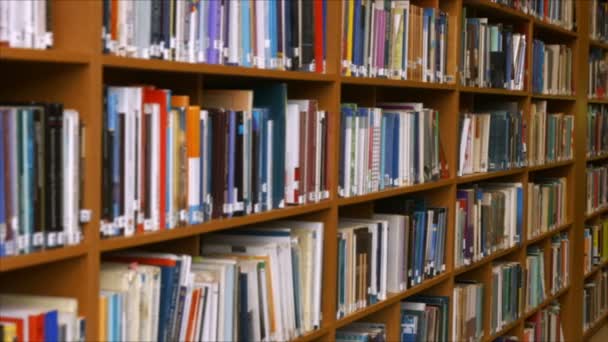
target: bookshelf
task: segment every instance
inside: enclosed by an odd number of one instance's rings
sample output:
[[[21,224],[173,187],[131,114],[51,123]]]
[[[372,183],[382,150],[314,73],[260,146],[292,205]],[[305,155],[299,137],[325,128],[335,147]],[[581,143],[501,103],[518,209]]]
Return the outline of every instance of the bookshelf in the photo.
[[[299,341],[333,340],[336,330],[358,320],[386,323],[388,341],[400,338],[400,300],[422,293],[452,297],[455,282],[460,279],[475,279],[491,287],[491,264],[496,261],[518,261],[524,266],[527,247],[531,245],[549,246],[551,237],[566,231],[570,238],[570,285],[547,297],[540,305],[526,312],[520,312],[519,318],[491,335],[489,319],[485,319],[483,341],[490,341],[504,334],[522,336],[525,320],[554,301],[560,302],[565,340],[588,339],[608,318],[606,313],[587,331],[583,331],[581,302],[584,281],[608,265],[605,261],[587,274],[583,274],[582,233],[585,223],[607,213],[608,207],[587,215],[585,209],[585,169],[587,162],[608,161],[608,155],[586,158],[585,144],[587,103],[608,103],[606,99],[587,99],[587,63],[590,46],[608,49],[608,44],[588,39],[587,8],[584,1],[575,1],[577,31],[570,31],[510,8],[485,0],[412,0],[414,4],[441,8],[450,15],[448,59],[448,70],[457,75],[463,5],[516,24],[526,34],[527,46],[531,48],[534,37],[551,37],[552,42],[566,44],[572,47],[576,95],[533,94],[530,67],[526,69],[524,90],[489,89],[462,86],[459,82],[439,84],[401,80],[342,76],[340,72],[341,6],[339,1],[328,1],[327,48],[327,70],[325,74],[126,58],[106,55],[101,52],[102,5],[100,1],[72,1],[52,0],[55,44],[49,51],[0,47],[0,73],[6,81],[0,87],[0,101],[31,100],[63,102],[66,107],[77,109],[87,128],[83,208],[92,210],[92,219],[83,225],[84,241],[79,245],[0,259],[0,293],[12,292],[66,296],[78,299],[80,313],[87,319],[87,340],[98,340],[98,308],[100,262],[105,253],[132,248],[199,255],[201,238],[206,234],[251,224],[289,218],[323,221],[325,225],[322,306],[323,318],[321,328],[298,338]],[[417,100],[440,112],[441,133],[450,176],[439,181],[385,190],[360,196],[342,198],[337,195],[338,181],[339,135],[332,134],[328,143],[330,199],[324,201],[235,218],[214,220],[197,225],[128,237],[101,239],[99,232],[101,197],[102,86],[107,83],[124,85],[148,83],[175,89],[191,96],[193,103],[204,102],[201,91],[209,86],[285,81],[291,93],[316,99],[330,114],[330,132],[340,132],[340,103],[352,101],[371,106],[382,101]],[[404,291],[340,319],[336,319],[337,252],[334,245],[338,219],[344,213],[372,213],[375,200],[419,195],[431,202],[448,208],[446,259],[446,271]],[[575,159],[535,166],[456,177],[458,154],[458,119],[461,111],[473,102],[505,100],[518,102],[527,118],[532,100],[547,100],[553,108],[564,108],[564,112],[575,116]],[[531,180],[544,175],[567,178],[569,192],[566,223],[528,240],[525,222],[520,245],[494,253],[468,266],[455,268],[453,239],[456,190],[460,185],[488,181],[519,181],[526,187]],[[484,291],[484,313],[490,313],[490,291]],[[532,52],[527,49],[526,66],[532,66]],[[524,219],[529,208],[524,206]]]

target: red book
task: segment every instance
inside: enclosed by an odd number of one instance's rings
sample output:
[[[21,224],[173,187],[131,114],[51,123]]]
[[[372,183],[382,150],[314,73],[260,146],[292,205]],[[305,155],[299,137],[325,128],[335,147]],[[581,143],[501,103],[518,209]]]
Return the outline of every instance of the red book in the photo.
[[[16,317],[0,316],[0,322],[10,323],[14,323],[16,326],[16,328],[17,342],[23,342],[25,337],[24,334],[24,321],[22,317]]]
[[[186,341],[194,340],[194,330],[196,325],[198,313],[198,307],[201,293],[201,289],[193,290],[191,304],[189,313],[187,329],[186,336]]]
[[[28,320],[29,341],[44,341],[44,320],[45,316],[44,312],[39,314],[33,314],[29,315]]]
[[[319,0],[315,0],[313,6],[314,28],[314,48],[315,70],[318,73],[322,73],[324,68],[323,67],[324,63],[323,53],[325,33],[323,30],[323,1]]]
[[[159,254],[149,253],[144,253],[138,254],[112,255],[105,257],[104,256],[104,260],[118,262],[133,263],[137,263],[145,265],[158,266],[164,266],[173,267],[177,265],[176,258],[166,257],[166,258]]]

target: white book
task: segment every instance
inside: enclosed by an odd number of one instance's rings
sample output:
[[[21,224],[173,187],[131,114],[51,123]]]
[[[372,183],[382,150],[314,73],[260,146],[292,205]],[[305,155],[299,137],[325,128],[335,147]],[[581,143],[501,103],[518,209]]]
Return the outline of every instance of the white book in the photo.
[[[147,185],[150,195],[150,203],[148,203],[151,215],[149,222],[144,222],[144,230],[150,231],[159,229],[160,211],[160,202],[161,198],[160,193],[160,170],[161,166],[160,155],[160,108],[159,104],[156,103],[152,104],[144,104],[144,114],[150,116],[149,121],[151,124],[151,154],[149,155],[150,161],[150,178]]]
[[[467,140],[471,118],[464,116],[462,128],[461,133],[460,144],[459,163],[458,176],[463,176],[465,169],[466,158],[467,152],[466,150],[467,146]]]
[[[265,27],[265,15],[255,15],[255,41],[257,46],[256,49],[256,54],[258,54],[254,56],[254,65],[261,69],[265,68],[266,64],[266,58],[265,53],[266,43],[265,36],[266,38]],[[267,5],[265,1],[254,1],[255,13],[266,13],[265,9]]]
[[[79,149],[80,145],[79,136],[80,131],[78,114],[75,110],[68,109],[63,112],[63,121],[64,133],[63,137],[64,147],[63,161],[64,179],[69,180],[63,187],[63,213],[64,241],[71,246],[80,242],[79,231],[79,190],[80,176],[79,172],[80,158]]]
[[[296,173],[300,167],[300,123],[300,110],[298,104],[288,100],[285,122],[287,134],[285,136],[285,177],[285,199],[287,204],[299,204],[299,198],[297,198],[296,193],[299,188],[299,183],[296,177]]]
[[[231,25],[233,25],[228,31],[229,40],[228,45],[228,57],[227,59],[229,64],[237,65],[241,65],[239,58],[240,28],[240,1],[230,1],[225,3],[229,8],[229,13],[228,14]]]
[[[407,286],[407,282],[402,280],[407,279],[407,274],[403,273],[404,265],[400,262],[405,261],[405,267],[407,267],[407,254],[405,246],[407,246],[407,232],[405,226],[406,217],[401,215],[379,214],[374,214],[371,218],[388,222],[387,233],[388,240],[387,263],[387,280],[386,291],[389,293],[397,293],[405,290]]]

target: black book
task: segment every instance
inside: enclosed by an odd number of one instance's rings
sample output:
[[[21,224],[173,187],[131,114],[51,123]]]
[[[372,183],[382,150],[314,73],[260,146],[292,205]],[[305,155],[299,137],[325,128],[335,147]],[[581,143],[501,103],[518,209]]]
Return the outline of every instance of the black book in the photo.
[[[162,31],[163,22],[162,13],[163,15],[162,8],[164,5],[162,0],[151,0],[151,33],[150,42],[151,46],[150,57],[153,58],[160,58],[161,56],[158,52],[157,48],[162,40],[163,36]]]
[[[291,44],[290,48],[292,52],[291,55],[291,70],[300,70],[300,53],[301,55],[300,46],[301,42],[300,41],[300,18],[301,3],[302,2],[298,1],[290,4],[291,32]]]
[[[504,88],[505,80],[505,58],[506,60],[505,52],[499,51],[494,52],[490,52],[490,82],[492,88]]]
[[[244,118],[245,112],[239,111],[235,113],[236,115],[236,133],[235,150],[234,181],[234,186],[236,194],[236,199],[237,205],[233,209],[233,214],[244,214],[244,196],[243,162],[245,157],[244,154]]]
[[[47,122],[48,132],[45,145],[47,149],[45,159],[46,168],[45,177],[45,182],[47,186],[45,193],[46,201],[46,218],[47,226],[46,247],[58,247],[57,234],[63,231],[62,220],[63,216],[62,211],[63,171],[62,163],[63,157],[62,153],[63,145],[62,141],[63,135],[63,105],[58,103],[52,103],[47,106]]]
[[[301,35],[302,39],[301,44],[301,62],[300,68],[309,71],[314,65],[314,25],[313,4],[313,0],[301,0],[301,26],[302,30]]]

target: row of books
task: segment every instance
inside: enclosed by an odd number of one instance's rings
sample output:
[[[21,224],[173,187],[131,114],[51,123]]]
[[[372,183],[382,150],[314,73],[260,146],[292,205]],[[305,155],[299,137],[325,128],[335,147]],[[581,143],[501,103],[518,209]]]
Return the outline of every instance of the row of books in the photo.
[[[453,76],[447,73],[448,30],[449,20],[447,13],[432,7],[421,7],[407,1],[353,0],[355,1],[342,1],[342,49],[342,74],[346,76],[375,77],[442,83],[453,82]]]
[[[589,104],[587,114],[587,157],[593,157],[608,154],[608,105],[593,104]]]
[[[541,179],[528,183],[528,227],[527,237],[530,239],[543,234],[566,223],[567,219],[567,201],[568,196],[567,183],[567,179],[564,177],[560,178],[553,178]]]
[[[78,300],[73,298],[16,294],[0,294],[0,339],[2,341],[86,341],[86,322],[84,317],[79,315]]]
[[[574,92],[573,67],[573,56],[572,49],[566,45],[562,44],[547,44],[540,40],[535,39],[533,43],[533,67],[532,84],[533,92],[540,94],[561,95],[572,95]]]
[[[608,205],[608,165],[588,165],[586,172],[587,191],[586,208],[588,214],[601,209]]]
[[[488,18],[468,17],[468,8],[464,6],[463,11],[462,36],[462,43],[460,60],[461,80],[462,85],[467,86],[498,88],[513,90],[524,90],[524,77],[526,53],[526,34],[515,32],[511,25],[489,23]]]
[[[515,9],[531,15],[537,18],[548,22],[554,25],[560,26],[568,30],[574,30],[575,26],[575,15],[574,0],[558,0],[554,1],[536,0],[492,0],[492,2],[498,3]]]
[[[534,309],[544,301],[546,296],[545,275],[545,257],[543,249],[538,246],[534,245],[529,247],[528,246],[525,264],[524,277],[525,283],[526,295],[525,310],[528,311]]]
[[[46,248],[51,248],[81,243],[82,233],[80,225],[81,191],[81,170],[85,154],[83,145],[84,129],[81,125],[78,112],[71,109],[64,109],[61,103],[30,102],[24,103],[0,104],[0,194],[0,257],[28,253]]]
[[[118,1],[104,0],[102,37],[103,51],[108,54],[140,58],[151,58],[193,63],[234,65],[267,69],[295,70],[325,72],[327,0],[311,1],[254,1],[250,0],[228,1],[219,0],[199,1]]]
[[[592,269],[592,267],[600,264],[608,260],[608,217],[602,217],[596,222],[590,223],[585,226],[584,233],[584,269],[585,273],[589,273]]]
[[[563,327],[561,315],[561,310],[559,302],[554,301],[547,307],[537,312],[525,322],[523,332],[523,340],[529,342],[541,342],[546,341],[561,342],[565,342],[563,334]]]
[[[399,293],[445,271],[445,255],[447,220],[447,208],[431,208],[416,200],[406,200],[398,204],[394,203],[380,204],[376,209],[377,213],[370,219],[341,218],[339,221],[337,246],[338,256],[338,274],[337,317],[340,318],[387,298],[388,293]]]
[[[529,122],[528,137],[526,142],[528,161],[528,166],[534,166],[573,159],[574,151],[574,116],[561,113],[547,113],[547,101],[536,101],[531,104]]]
[[[387,341],[386,334],[386,325],[383,323],[357,322],[353,322],[344,327],[340,328],[336,330],[335,341],[338,342],[366,341],[373,342],[383,342]]]
[[[341,109],[341,127],[339,181],[339,194],[343,197],[361,195],[389,188],[423,183],[448,177],[447,167],[439,135],[439,111],[425,108],[422,103],[380,103],[377,108],[359,107],[353,103],[343,103]]]
[[[492,286],[491,321],[490,328],[492,333],[496,333],[510,323],[518,319],[521,312],[521,308],[523,303],[524,288],[523,272],[520,264],[516,262],[500,262],[492,264]]]
[[[483,283],[472,280],[457,280],[453,288],[452,331],[452,341],[481,341],[484,334],[484,291],[488,291],[484,287]]]
[[[567,233],[563,232],[563,233],[552,236],[551,241],[549,273],[550,293],[554,294],[570,285],[570,251],[569,238]]]
[[[171,341],[176,340],[254,340],[281,341],[291,339],[319,327],[321,318],[321,283],[323,252],[323,224],[318,222],[281,221],[269,223],[264,226],[207,235],[202,242],[201,257],[161,253],[127,252],[106,256],[101,268],[100,285],[100,340],[145,340]]]
[[[588,89],[588,97],[593,98],[602,99],[608,96],[608,52],[599,48],[591,48],[589,54]]]
[[[400,337],[401,342],[443,341],[448,341],[449,307],[449,297],[443,296],[416,295],[408,298],[404,301],[400,303],[401,319],[401,331]]]
[[[15,0],[11,1],[0,1],[0,46],[8,46],[14,48],[45,49],[49,48],[53,46],[52,20],[53,16],[52,10],[52,6],[53,1],[45,0]]]
[[[589,328],[608,311],[608,269],[602,269],[600,273],[594,278],[586,282],[583,288],[583,329],[585,330]]]
[[[191,103],[188,96],[173,95],[170,90],[147,87],[108,87],[105,98],[103,140],[103,155],[102,236],[128,236],[146,231],[169,229],[189,224],[195,224],[217,218],[251,214],[284,207],[289,204],[303,204],[329,198],[326,171],[328,122],[327,113],[319,109],[316,100],[288,100],[286,84],[263,85],[253,90],[206,90],[202,93],[204,107]]]
[[[602,0],[588,0],[589,10],[589,32],[591,39],[599,40],[604,42],[608,41],[608,3]]]
[[[458,174],[460,176],[483,172],[503,170],[513,168],[524,167],[527,163],[525,144],[525,128],[526,124],[521,111],[517,109],[517,103],[506,103],[485,108],[478,108],[476,113],[465,113],[460,117],[459,165]]]
[[[498,251],[510,248],[519,244],[521,239],[523,220],[523,191],[521,183],[483,183],[457,189],[455,236],[455,266],[460,267],[472,264]]]

